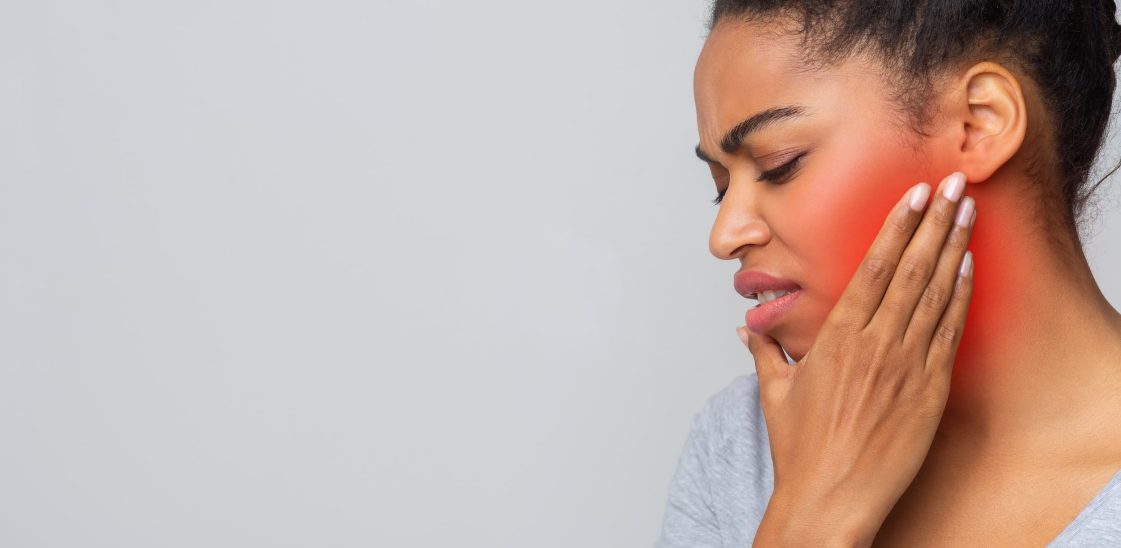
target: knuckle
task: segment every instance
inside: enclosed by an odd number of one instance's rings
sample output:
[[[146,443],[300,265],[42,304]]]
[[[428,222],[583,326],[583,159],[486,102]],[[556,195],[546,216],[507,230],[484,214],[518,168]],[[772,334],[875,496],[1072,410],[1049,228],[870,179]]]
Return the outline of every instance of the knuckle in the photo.
[[[891,261],[880,257],[870,257],[864,264],[863,268],[866,276],[872,282],[881,282],[890,279],[895,266]]]
[[[822,326],[818,339],[823,341],[842,340],[850,338],[856,335],[859,331],[859,327],[854,319],[853,315],[849,314],[841,307],[836,307],[830,314]]]
[[[911,256],[905,258],[899,266],[899,272],[904,282],[912,286],[917,284],[924,283],[930,277],[933,267],[929,261],[918,257]]]
[[[921,297],[922,304],[927,307],[934,310],[940,310],[944,308],[948,301],[948,297],[947,292],[939,286],[934,284],[929,284],[924,290]]]
[[[944,344],[952,346],[956,341],[958,334],[958,330],[951,326],[943,323],[938,326],[934,338]]]

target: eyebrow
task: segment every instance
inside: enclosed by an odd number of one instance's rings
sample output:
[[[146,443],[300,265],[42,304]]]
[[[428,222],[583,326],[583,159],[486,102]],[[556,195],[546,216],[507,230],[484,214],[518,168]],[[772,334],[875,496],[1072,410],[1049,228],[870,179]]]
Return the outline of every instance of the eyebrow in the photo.
[[[739,150],[748,136],[754,132],[758,131],[767,126],[779,121],[795,117],[806,116],[807,109],[801,105],[790,105],[788,106],[772,108],[756,114],[739,123],[725,134],[720,143],[721,150],[728,154],[733,154]],[[716,163],[714,159],[703,151],[699,144],[695,148],[695,152],[698,158],[705,162]]]

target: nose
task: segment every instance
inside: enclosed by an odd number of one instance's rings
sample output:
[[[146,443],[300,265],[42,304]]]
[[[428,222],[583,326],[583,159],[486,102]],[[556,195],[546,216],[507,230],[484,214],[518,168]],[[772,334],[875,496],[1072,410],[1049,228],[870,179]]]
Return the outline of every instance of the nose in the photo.
[[[771,238],[771,232],[767,223],[760,214],[760,203],[751,180],[747,180],[738,185],[732,180],[721,204],[711,230],[709,243],[710,251],[717,258],[729,260],[741,255],[749,245],[761,246],[766,245]]]

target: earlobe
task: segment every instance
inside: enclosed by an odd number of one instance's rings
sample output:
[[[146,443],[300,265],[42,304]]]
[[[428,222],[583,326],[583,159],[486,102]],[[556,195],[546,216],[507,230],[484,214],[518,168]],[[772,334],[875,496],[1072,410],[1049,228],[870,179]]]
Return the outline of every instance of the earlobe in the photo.
[[[1001,65],[986,61],[972,66],[960,80],[965,103],[960,111],[963,131],[960,153],[960,169],[970,181],[982,181],[989,178],[1018,152],[1025,138],[1027,126],[1027,114],[1026,103],[1021,86],[1015,76]]]

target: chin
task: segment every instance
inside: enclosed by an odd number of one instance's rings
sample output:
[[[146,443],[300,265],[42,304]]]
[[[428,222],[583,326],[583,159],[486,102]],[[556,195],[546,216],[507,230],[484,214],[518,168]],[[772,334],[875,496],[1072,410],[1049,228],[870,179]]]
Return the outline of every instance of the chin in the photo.
[[[797,352],[787,351],[788,355],[793,362],[797,362],[802,360],[805,356],[805,352]]]
[[[794,319],[784,326],[782,330],[774,335],[775,339],[793,362],[801,361],[809,351],[820,332],[820,322],[811,317]]]
[[[784,344],[784,340],[776,339],[779,344],[790,360],[796,362],[801,360],[805,355],[807,351],[803,346],[788,340]]]

